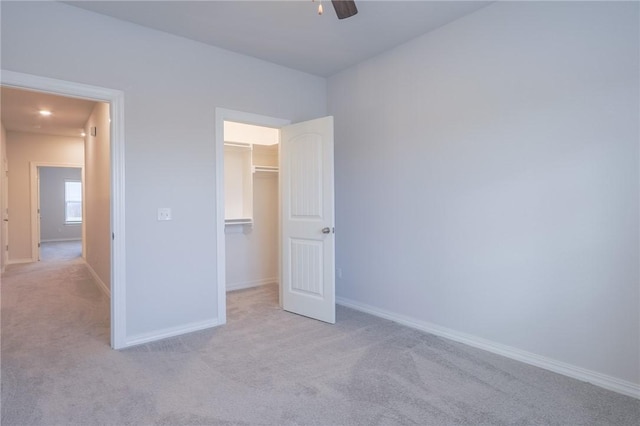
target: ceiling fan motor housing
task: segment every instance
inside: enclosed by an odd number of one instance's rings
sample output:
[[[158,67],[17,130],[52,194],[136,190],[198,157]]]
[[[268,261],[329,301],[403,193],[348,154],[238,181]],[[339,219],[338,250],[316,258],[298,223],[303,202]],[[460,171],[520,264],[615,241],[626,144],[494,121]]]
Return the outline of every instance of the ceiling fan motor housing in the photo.
[[[354,0],[332,0],[332,3],[336,12],[338,19],[344,19],[350,17],[358,13],[358,11]]]

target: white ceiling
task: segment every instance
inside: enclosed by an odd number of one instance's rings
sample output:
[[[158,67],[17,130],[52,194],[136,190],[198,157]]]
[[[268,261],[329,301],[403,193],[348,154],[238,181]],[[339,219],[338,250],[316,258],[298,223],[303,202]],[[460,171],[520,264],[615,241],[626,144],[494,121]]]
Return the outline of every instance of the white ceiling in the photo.
[[[323,0],[325,13],[320,17],[317,13],[317,5],[308,0],[210,1],[66,1],[67,4],[247,55],[320,76],[329,76],[488,5],[489,1],[390,1],[356,0],[359,14],[339,21],[329,0]]]
[[[96,102],[6,87],[0,87],[0,95],[1,121],[7,131],[12,131],[36,133],[55,135],[80,137],[84,125],[87,121]],[[52,116],[44,117],[38,113],[42,109],[52,111]]]

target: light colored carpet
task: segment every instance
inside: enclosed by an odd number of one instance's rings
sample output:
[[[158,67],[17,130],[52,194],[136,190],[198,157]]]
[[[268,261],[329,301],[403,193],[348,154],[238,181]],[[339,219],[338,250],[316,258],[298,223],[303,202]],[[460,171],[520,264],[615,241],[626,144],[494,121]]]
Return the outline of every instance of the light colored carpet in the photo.
[[[455,425],[459,424],[480,425],[637,425],[640,418],[640,402],[588,384],[414,330],[339,306],[336,325],[332,326],[284,312],[277,307],[277,287],[269,286],[228,294],[228,325],[122,351],[109,349],[109,301],[98,291],[81,259],[61,255],[34,265],[10,265],[2,279],[1,413],[3,425],[236,425]]]
[[[80,258],[82,255],[82,242],[79,240],[75,241],[53,242],[41,242],[41,250],[40,254],[42,262],[55,262]]]

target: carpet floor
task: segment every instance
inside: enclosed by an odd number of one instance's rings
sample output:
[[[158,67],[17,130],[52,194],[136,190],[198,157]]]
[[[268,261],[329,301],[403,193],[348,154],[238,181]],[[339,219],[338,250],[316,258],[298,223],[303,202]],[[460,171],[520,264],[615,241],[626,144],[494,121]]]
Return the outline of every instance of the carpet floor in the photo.
[[[15,425],[637,425],[640,418],[640,401],[576,380],[428,334],[343,307],[337,309],[337,325],[329,325],[282,311],[278,306],[276,285],[228,293],[228,322],[225,326],[118,351],[109,348],[109,300],[98,290],[82,260],[70,249],[45,256],[36,264],[10,265],[2,277],[1,372],[1,425]]]

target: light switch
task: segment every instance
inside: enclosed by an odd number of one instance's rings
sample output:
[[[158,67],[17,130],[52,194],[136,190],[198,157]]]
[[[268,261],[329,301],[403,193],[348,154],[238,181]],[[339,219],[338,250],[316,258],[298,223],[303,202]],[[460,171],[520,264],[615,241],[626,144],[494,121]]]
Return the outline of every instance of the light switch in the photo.
[[[172,219],[171,212],[171,208],[158,208],[158,216],[157,214],[158,221],[167,221]]]

